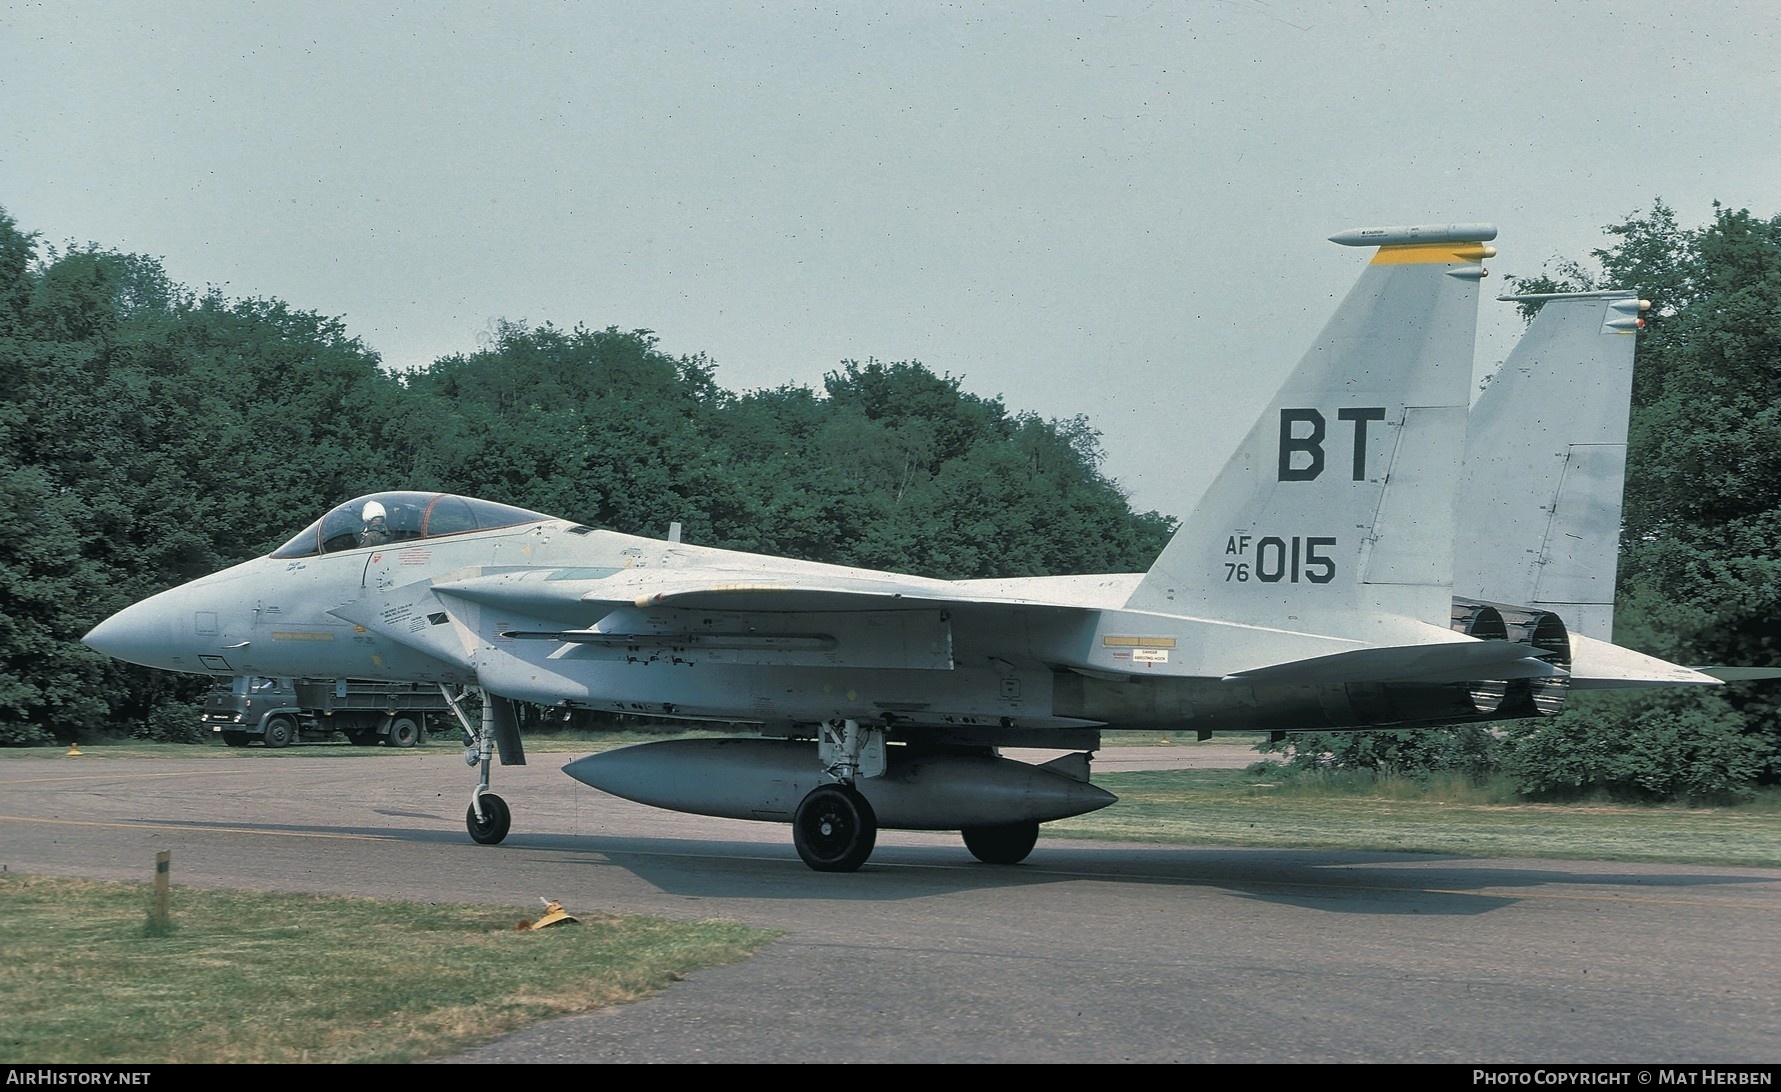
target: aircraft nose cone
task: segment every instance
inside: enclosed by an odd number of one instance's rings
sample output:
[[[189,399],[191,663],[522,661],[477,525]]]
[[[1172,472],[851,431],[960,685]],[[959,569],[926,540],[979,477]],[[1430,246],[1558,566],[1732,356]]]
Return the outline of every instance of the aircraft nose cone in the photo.
[[[84,644],[108,656],[128,662],[148,666],[161,666],[168,656],[172,642],[170,628],[165,612],[151,602],[143,602],[124,609],[102,621],[81,639]]]

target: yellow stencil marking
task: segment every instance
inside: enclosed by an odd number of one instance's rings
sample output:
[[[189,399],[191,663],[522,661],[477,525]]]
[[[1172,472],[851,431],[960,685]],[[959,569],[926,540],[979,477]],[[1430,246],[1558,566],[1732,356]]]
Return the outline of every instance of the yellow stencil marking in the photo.
[[[1163,636],[1135,636],[1109,635],[1103,637],[1103,647],[1174,649],[1177,645],[1176,638]]]

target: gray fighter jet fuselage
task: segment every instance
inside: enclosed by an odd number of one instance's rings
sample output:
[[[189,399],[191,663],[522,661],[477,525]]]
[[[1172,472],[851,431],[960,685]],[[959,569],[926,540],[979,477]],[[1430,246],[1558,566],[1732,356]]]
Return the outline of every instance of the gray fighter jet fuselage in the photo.
[[[511,700],[657,716],[793,725],[852,719],[908,729],[961,729],[956,738],[1045,747],[1095,741],[1084,729],[1177,726],[1185,719],[1213,728],[1350,727],[1373,723],[1378,707],[1357,709],[1355,672],[1306,668],[1279,682],[1230,680],[1234,669],[1267,667],[1287,645],[1301,658],[1358,652],[1357,642],[1281,631],[1262,634],[1192,619],[1161,620],[1121,606],[1136,577],[1123,574],[1039,582],[934,580],[638,538],[500,505],[442,494],[391,492],[350,501],[270,555],[162,593],[103,622],[86,640],[120,659],[170,670],[213,674],[390,679],[479,686]],[[1427,715],[1466,717],[1473,711],[1451,687],[1420,689],[1394,669],[1395,701]],[[413,528],[377,545],[323,532],[375,503]],[[433,513],[446,505],[483,512],[486,529],[431,531]],[[1514,649],[1486,648],[1472,655],[1500,670],[1520,659]],[[1263,647],[1245,662],[1233,662],[1230,649],[1247,641]],[[1127,685],[1136,664],[1146,685]]]

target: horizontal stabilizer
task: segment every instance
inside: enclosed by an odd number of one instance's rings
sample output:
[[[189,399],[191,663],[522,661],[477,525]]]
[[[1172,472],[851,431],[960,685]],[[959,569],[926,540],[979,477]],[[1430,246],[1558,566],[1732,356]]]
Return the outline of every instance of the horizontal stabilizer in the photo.
[[[1695,670],[1603,641],[1573,633],[1570,637],[1572,654],[1572,687],[1579,689],[1616,689],[1691,685],[1720,685],[1721,679],[1708,672]]]
[[[1722,682],[1767,681],[1781,678],[1781,668],[1738,667],[1734,666],[1700,666],[1692,669]]]
[[[1562,674],[1563,670],[1536,658],[1528,645],[1504,641],[1468,641],[1462,642],[1358,649],[1226,675],[1226,681],[1280,684],[1340,684],[1361,682],[1438,684],[1522,678],[1544,678]]]

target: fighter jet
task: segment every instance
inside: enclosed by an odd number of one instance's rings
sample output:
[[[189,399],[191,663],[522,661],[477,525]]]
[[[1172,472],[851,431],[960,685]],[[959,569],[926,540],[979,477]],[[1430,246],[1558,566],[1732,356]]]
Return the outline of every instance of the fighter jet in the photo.
[[[487,501],[432,493],[384,492],[337,506],[268,556],[159,594],[104,621],[84,638],[92,647],[137,664],[199,673],[421,680],[480,699],[480,719],[457,705],[478,779],[465,818],[473,840],[497,844],[509,833],[511,810],[490,788],[490,762],[523,763],[515,702],[755,726],[758,736],[661,741],[575,759],[564,770],[592,787],[674,811],[790,823],[798,855],[816,871],[853,872],[871,856],[879,829],[960,830],[970,853],[986,863],[1017,864],[1033,850],[1041,823],[1093,811],[1115,800],[1088,779],[1103,729],[1227,731],[1410,728],[1553,714],[1564,705],[1571,642],[1557,602],[1488,602],[1484,595],[1519,586],[1481,576],[1462,606],[1455,593],[1456,506],[1466,446],[1478,288],[1494,227],[1461,224],[1343,231],[1333,242],[1375,250],[1356,285],[1147,573],[951,581],[763,556],[626,535]],[[1715,681],[1663,662],[1615,662],[1621,677],[1655,682]],[[1514,506],[1540,503],[1510,465],[1468,488],[1510,493]],[[1033,764],[1003,755],[1026,747],[1069,751],[1064,758]]]

